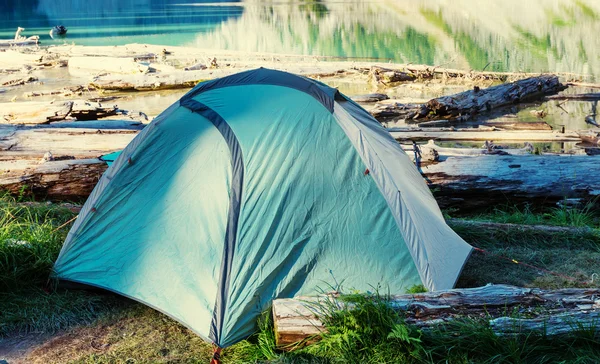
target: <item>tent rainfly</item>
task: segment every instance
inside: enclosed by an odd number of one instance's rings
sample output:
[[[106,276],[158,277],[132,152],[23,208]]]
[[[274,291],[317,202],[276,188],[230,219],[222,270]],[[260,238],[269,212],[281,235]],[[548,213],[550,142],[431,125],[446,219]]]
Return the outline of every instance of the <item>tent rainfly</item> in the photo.
[[[280,71],[261,68],[201,83],[157,117],[126,147],[101,178],[70,231],[52,273],[59,279],[102,288],[131,298],[167,314],[219,348],[230,346],[254,333],[258,314],[268,308],[273,299],[318,293],[341,281],[346,288],[365,291],[377,286],[398,294],[418,283],[431,290],[452,289],[472,248],[448,227],[423,178],[395,140],[371,115],[338,91],[316,81]]]

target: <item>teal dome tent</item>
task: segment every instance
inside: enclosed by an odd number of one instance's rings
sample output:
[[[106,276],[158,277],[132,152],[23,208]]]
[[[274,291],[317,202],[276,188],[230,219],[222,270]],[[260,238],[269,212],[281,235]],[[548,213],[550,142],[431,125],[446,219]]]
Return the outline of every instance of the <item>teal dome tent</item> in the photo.
[[[54,268],[56,278],[111,290],[150,306],[174,318],[217,347],[228,347],[254,333],[258,315],[276,298],[315,294],[337,280],[345,287],[365,291],[378,285],[394,293],[402,293],[410,286],[421,283],[430,290],[452,289],[472,248],[447,226],[433,197],[413,163],[387,131],[363,109],[336,90],[318,82],[284,72],[260,68],[200,84],[157,117],[123,151],[104,174],[81,211],[64,244]]]

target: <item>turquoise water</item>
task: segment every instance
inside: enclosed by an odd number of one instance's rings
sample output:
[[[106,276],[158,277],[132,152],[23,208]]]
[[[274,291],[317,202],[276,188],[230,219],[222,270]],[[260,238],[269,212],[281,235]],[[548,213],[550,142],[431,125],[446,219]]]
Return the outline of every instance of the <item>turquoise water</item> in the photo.
[[[312,55],[426,64],[464,69],[537,72],[547,71],[572,72],[596,80],[600,74],[600,0],[517,0],[489,1],[461,0],[307,0],[201,2],[190,0],[71,0],[0,0],[0,38],[12,38],[17,25],[26,28],[24,35],[40,35],[43,44],[121,45],[134,42],[207,48]],[[69,30],[65,39],[52,40],[48,34],[50,27],[64,24]]]
[[[92,0],[70,1],[58,0],[54,1],[36,0],[0,0],[0,38],[12,38],[17,27],[22,27],[26,29],[23,36],[40,35],[43,45],[70,43],[86,45],[121,45],[135,42],[170,45],[181,45],[193,38],[198,34],[209,31],[227,20],[239,18],[243,12],[243,7],[232,5],[222,4],[216,1],[212,5],[198,6],[186,6],[186,1],[151,1],[129,0],[114,1]],[[64,25],[68,28],[67,36],[52,39],[48,33],[51,28],[57,25]]]

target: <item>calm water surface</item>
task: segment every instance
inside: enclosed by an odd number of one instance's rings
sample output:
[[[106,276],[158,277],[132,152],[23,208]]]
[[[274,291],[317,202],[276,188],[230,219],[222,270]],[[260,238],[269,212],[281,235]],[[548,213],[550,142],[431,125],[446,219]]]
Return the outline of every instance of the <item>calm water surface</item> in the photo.
[[[88,45],[115,45],[135,42],[208,48],[287,53],[419,63],[466,69],[509,71],[561,71],[586,75],[597,80],[600,75],[600,0],[499,0],[493,1],[457,0],[371,0],[255,1],[201,2],[189,0],[0,0],[0,38],[11,38],[17,26],[26,28],[25,35],[39,34],[44,44],[61,44],[65,42]],[[64,24],[69,30],[66,39],[52,40],[48,34],[51,26]]]

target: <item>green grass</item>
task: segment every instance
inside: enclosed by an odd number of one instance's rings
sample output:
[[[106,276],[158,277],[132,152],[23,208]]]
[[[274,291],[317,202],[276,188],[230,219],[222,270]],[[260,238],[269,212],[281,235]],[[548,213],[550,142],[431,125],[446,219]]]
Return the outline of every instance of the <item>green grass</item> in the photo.
[[[54,208],[49,205],[34,205],[30,206],[19,204],[14,200],[8,197],[2,197],[0,201],[0,292],[7,292],[22,289],[27,289],[33,286],[41,287],[47,283],[49,272],[59,252],[69,227],[57,230],[59,226],[74,217],[74,213],[64,208]]]
[[[455,224],[451,226],[461,237],[474,246],[484,249],[489,253],[474,252],[465,267],[458,283],[459,287],[469,287],[480,286],[490,282],[542,288],[575,287],[598,286],[598,280],[592,281],[593,274],[598,272],[597,262],[600,261],[600,229],[598,212],[594,204],[591,203],[581,208],[553,208],[534,212],[530,207],[520,208],[511,206],[495,209],[489,213],[468,217],[471,220],[522,225],[548,225],[581,228],[560,232],[551,232],[540,230],[521,229],[517,226],[513,228],[500,227],[496,229],[489,228],[483,229],[467,225]],[[554,271],[557,275],[549,273],[543,270]],[[521,263],[535,266],[540,269],[533,268]],[[515,259],[519,264],[510,261]]]
[[[103,295],[79,291],[55,290],[48,278],[70,226],[59,227],[73,218],[76,214],[65,208],[47,204],[21,203],[11,197],[3,196],[0,200],[0,338],[30,332],[56,332],[77,324],[90,323],[99,317],[104,312],[116,306],[119,300]]]
[[[530,206],[519,207],[513,206],[503,206],[495,209],[490,212],[469,217],[469,220],[497,222],[498,223],[506,223],[532,225],[548,225],[574,227],[581,227],[600,228],[600,216],[595,209],[595,203],[593,201],[582,207],[578,208],[551,208],[540,211],[533,211]]]

